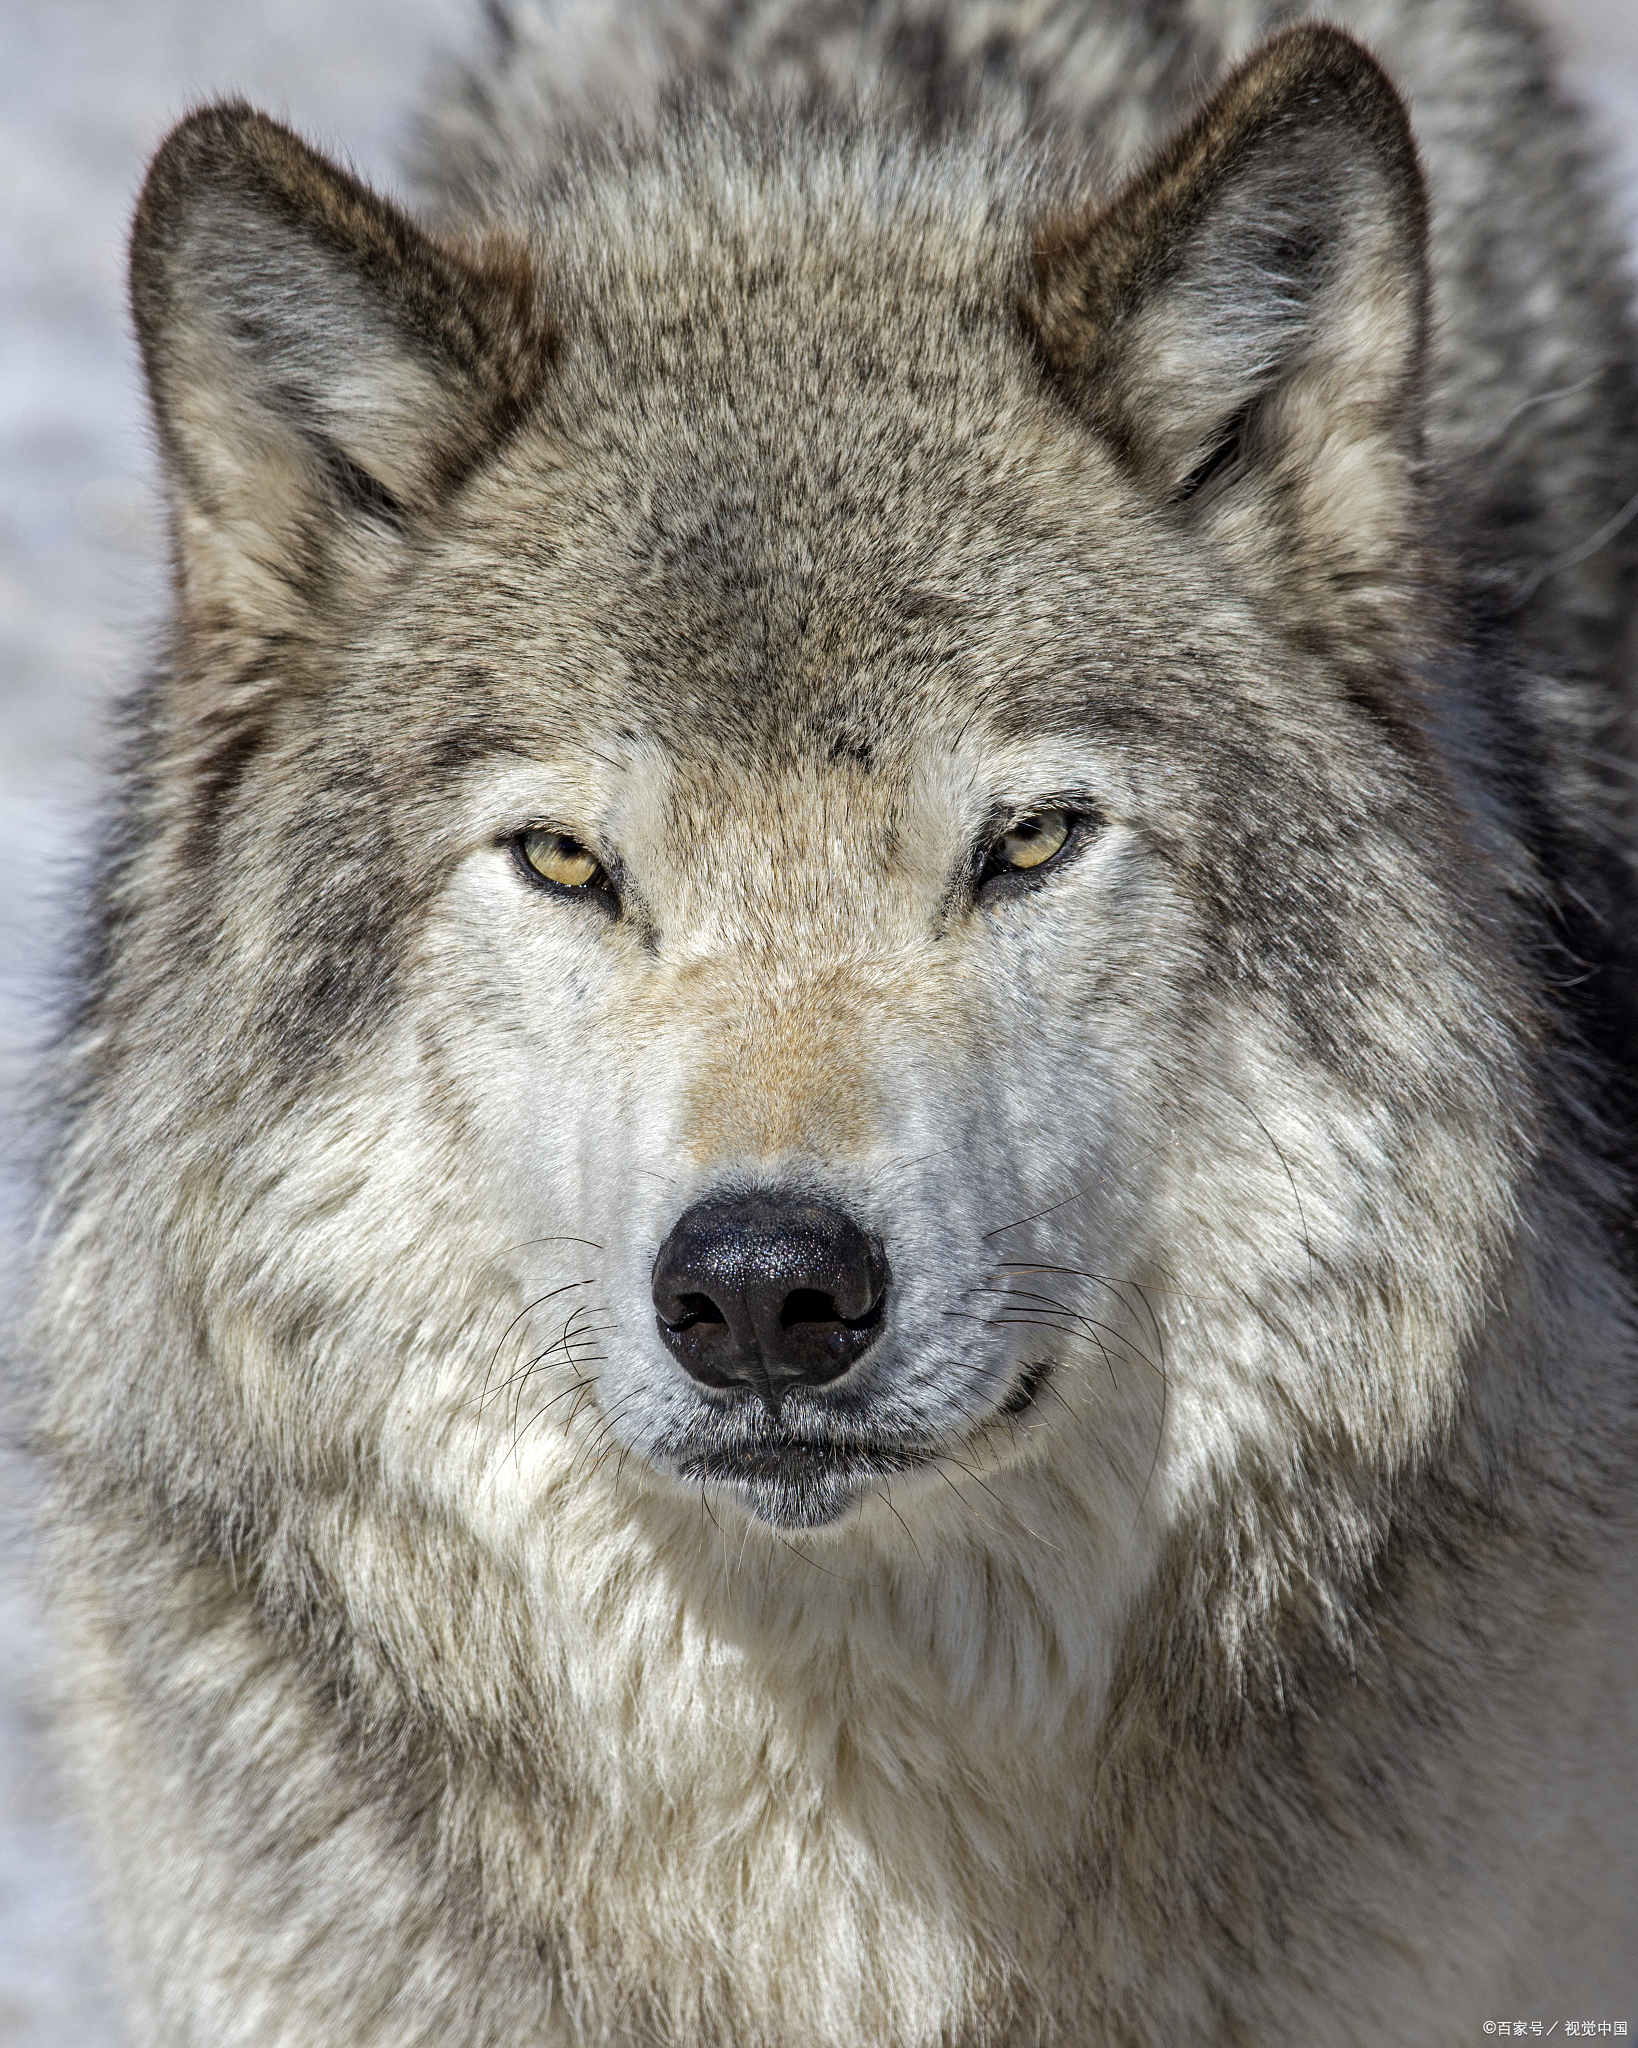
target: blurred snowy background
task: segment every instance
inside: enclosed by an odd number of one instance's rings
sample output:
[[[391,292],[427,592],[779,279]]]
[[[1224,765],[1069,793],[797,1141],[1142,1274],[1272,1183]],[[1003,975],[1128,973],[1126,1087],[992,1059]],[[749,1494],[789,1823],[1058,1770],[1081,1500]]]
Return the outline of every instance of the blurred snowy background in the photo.
[[[238,90],[388,185],[419,85],[440,51],[464,45],[478,12],[470,0],[0,0],[0,1114],[11,1137],[0,1151],[0,1290],[7,1286],[23,1210],[21,1085],[45,1019],[45,991],[70,922],[80,866],[94,856],[108,704],[138,670],[160,608],[161,578],[149,447],[123,296],[124,233],[146,160],[169,123],[199,100]],[[108,1994],[80,1843],[53,1787],[38,1680],[47,1652],[47,1631],[30,1583],[26,1475],[0,1455],[0,2048],[116,2048],[120,2035]],[[1550,0],[1571,78],[1604,127],[1638,245],[1638,0]]]

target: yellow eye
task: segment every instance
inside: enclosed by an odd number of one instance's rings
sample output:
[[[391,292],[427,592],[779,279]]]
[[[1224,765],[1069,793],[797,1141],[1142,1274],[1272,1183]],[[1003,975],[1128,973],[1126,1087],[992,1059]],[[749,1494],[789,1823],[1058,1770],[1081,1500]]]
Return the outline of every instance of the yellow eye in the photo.
[[[580,890],[607,883],[607,878],[600,864],[590,852],[571,837],[555,831],[537,828],[522,832],[517,843],[523,858],[533,872],[549,883],[564,889]]]
[[[1049,861],[1065,846],[1071,830],[1071,818],[1064,810],[1049,809],[1020,818],[995,843],[991,857],[994,868],[1018,871],[1037,868]]]

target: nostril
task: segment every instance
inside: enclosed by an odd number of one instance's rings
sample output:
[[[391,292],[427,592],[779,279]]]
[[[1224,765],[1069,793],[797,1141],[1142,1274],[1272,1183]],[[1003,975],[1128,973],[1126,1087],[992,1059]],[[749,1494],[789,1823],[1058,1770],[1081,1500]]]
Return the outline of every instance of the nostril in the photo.
[[[726,1326],[727,1318],[714,1300],[705,1294],[692,1293],[679,1296],[657,1305],[662,1319],[670,1328],[678,1330],[692,1328],[702,1324]]]
[[[781,1329],[790,1330],[809,1325],[832,1325],[854,1330],[870,1329],[880,1319],[882,1304],[878,1299],[863,1315],[845,1316],[832,1295],[809,1289],[797,1289],[788,1296],[781,1307],[779,1323]]]
[[[782,1306],[779,1319],[781,1328],[788,1329],[805,1324],[843,1321],[832,1296],[814,1290],[802,1289],[789,1294]]]

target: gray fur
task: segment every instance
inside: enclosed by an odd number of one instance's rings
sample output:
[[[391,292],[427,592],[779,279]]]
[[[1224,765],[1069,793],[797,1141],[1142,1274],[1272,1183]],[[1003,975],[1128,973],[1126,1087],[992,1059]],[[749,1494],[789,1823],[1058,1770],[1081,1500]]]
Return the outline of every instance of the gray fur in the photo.
[[[426,229],[241,105],[196,114],[155,159],[133,237],[133,296],[172,500],[177,611],[169,656],[133,712],[133,764],[70,1035],[34,1322],[71,1681],[64,1698],[142,2042],[690,2046],[1464,2042],[1501,2011],[1630,2013],[1633,1986],[1630,639],[1638,421],[1624,279],[1577,132],[1529,28],[1486,0],[1378,0],[1338,10],[1349,36],[1199,0],[1190,5],[493,9],[493,45],[428,115]],[[839,1205],[882,1241],[893,1277],[881,1336],[845,1378],[767,1408],[709,1400],[658,1341],[648,1283],[661,1242],[698,1198],[791,1188]],[[529,876],[518,835],[549,826],[588,847],[601,880],[578,896]],[[1000,832],[1055,805],[1074,829],[1040,872],[995,867]]]

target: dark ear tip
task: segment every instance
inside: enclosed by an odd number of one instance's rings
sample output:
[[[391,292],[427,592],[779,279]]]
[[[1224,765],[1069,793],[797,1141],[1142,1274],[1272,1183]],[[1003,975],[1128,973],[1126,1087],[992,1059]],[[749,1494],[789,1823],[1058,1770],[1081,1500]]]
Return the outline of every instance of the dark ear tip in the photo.
[[[134,217],[131,238],[131,286],[139,326],[161,292],[167,255],[175,244],[191,206],[212,188],[243,180],[245,172],[266,164],[271,156],[305,152],[305,147],[294,134],[238,97],[197,108],[170,130],[150,161]]]
[[[1249,65],[1272,60],[1287,64],[1292,68],[1328,72],[1344,79],[1368,73],[1385,76],[1379,61],[1361,40],[1337,24],[1308,20],[1275,31],[1245,60]]]
[[[1370,48],[1336,25],[1309,22],[1282,29],[1253,51],[1227,80],[1213,99],[1264,99],[1297,109],[1305,100],[1345,104],[1383,140],[1396,139],[1414,156],[1408,113],[1395,83]]]
[[[400,240],[409,228],[402,213],[346,169],[329,161],[294,131],[238,97],[199,108],[179,122],[164,139],[151,162],[133,220],[130,250],[131,298],[139,330],[144,335],[167,306],[172,265],[191,228],[214,207],[274,209],[292,217],[327,217],[344,239]]]
[[[1426,196],[1408,112],[1391,78],[1369,48],[1340,27],[1310,21],[1281,30],[1261,43],[1209,90],[1176,132],[1113,198],[1088,215],[1070,215],[1042,222],[1034,247],[1035,289],[1023,307],[1032,328],[1048,323],[1058,282],[1066,272],[1084,272],[1089,262],[1109,260],[1117,273],[1132,238],[1130,216],[1136,211],[1180,222],[1189,205],[1187,194],[1201,195],[1272,141],[1278,149],[1301,129],[1352,129],[1385,173],[1410,241],[1420,245],[1426,234]]]
[[[198,108],[176,124],[161,143],[150,163],[138,209],[138,221],[158,211],[162,203],[186,187],[221,177],[222,173],[280,151],[305,151],[305,147],[294,134],[244,100],[236,98]]]
[[[298,352],[312,340],[291,305],[305,291],[319,293],[360,335],[399,349],[451,397],[452,414],[472,421],[515,413],[537,386],[549,357],[551,336],[528,247],[521,236],[465,242],[433,236],[404,209],[241,98],[197,108],[172,130],[154,155],[136,211],[130,245],[130,299],[160,428],[195,402],[194,381],[229,374],[230,339],[246,342],[231,376],[242,401],[259,376],[270,390],[276,375],[260,354],[267,335],[282,334]],[[440,458],[447,470],[456,458],[445,448]]]

